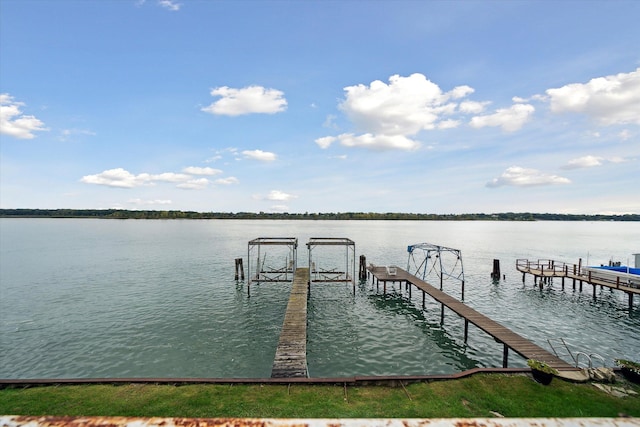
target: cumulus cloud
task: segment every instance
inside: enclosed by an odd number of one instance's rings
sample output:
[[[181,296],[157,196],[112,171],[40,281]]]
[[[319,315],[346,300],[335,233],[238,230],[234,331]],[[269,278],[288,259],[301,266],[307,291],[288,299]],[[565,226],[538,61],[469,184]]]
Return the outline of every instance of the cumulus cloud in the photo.
[[[604,158],[600,157],[589,155],[573,159],[568,161],[567,165],[564,166],[563,169],[571,169],[586,168],[598,166],[602,165]]]
[[[474,128],[491,127],[500,127],[507,132],[512,132],[518,130],[529,120],[535,109],[532,105],[528,104],[517,103],[506,109],[498,109],[495,113],[482,116],[476,116],[472,118],[469,124]]]
[[[344,146],[349,147],[362,147],[377,150],[397,149],[406,150],[414,150],[420,147],[420,143],[402,135],[391,135],[366,133],[361,135],[347,134],[342,134],[336,137],[328,137],[318,138],[315,142],[322,148],[328,148],[333,142],[337,141]]]
[[[262,151],[263,150],[246,150],[241,153],[247,158],[260,161],[267,162],[275,161],[277,157],[275,153]]]
[[[463,113],[472,114],[478,114],[484,111],[486,106],[490,103],[488,102],[465,101],[459,104],[459,111]]]
[[[559,176],[546,174],[538,170],[513,166],[506,169],[499,177],[495,178],[486,184],[487,187],[494,188],[504,186],[514,186],[518,187],[551,185],[558,184],[567,184],[571,182],[569,179]]]
[[[176,187],[178,188],[190,190],[200,190],[206,188],[210,182],[207,178],[197,178],[195,179],[190,179],[184,182],[177,184]]]
[[[190,174],[169,172],[157,174],[141,173],[136,175],[122,168],[113,168],[97,174],[83,176],[80,181],[87,184],[101,185],[110,187],[123,188],[130,188],[155,185],[158,183],[169,183],[176,184],[176,188],[187,189],[203,189],[207,187],[210,182],[207,178],[197,178],[192,175],[211,175],[214,170],[208,171],[209,168],[196,168],[194,172],[207,172],[209,173]],[[190,168],[185,168],[185,170],[190,170]]]
[[[0,134],[5,134],[20,139],[33,139],[35,136],[33,132],[44,131],[48,131],[43,122],[32,115],[24,115],[21,110],[24,105],[23,103],[15,101],[13,97],[7,93],[0,94]]]
[[[563,169],[577,169],[595,167],[604,165],[606,163],[622,163],[627,161],[627,159],[620,157],[615,157],[607,158],[589,155],[569,160],[565,166],[563,166]]]
[[[591,79],[588,83],[572,83],[559,88],[547,89],[546,94],[550,103],[551,111],[557,113],[572,112],[586,114],[602,125],[633,124],[640,124],[640,67],[631,73],[624,73]]]
[[[388,84],[378,80],[374,81],[368,86],[361,84],[344,88],[346,96],[340,107],[355,125],[361,130],[375,134],[392,135],[414,135],[422,130],[435,129],[442,115],[450,114],[454,112],[456,105],[448,100],[455,99],[473,91],[470,87],[454,88],[451,92],[445,93],[434,83],[421,74],[416,73],[406,77],[395,75],[391,76]]]
[[[216,180],[215,183],[215,184],[224,185],[228,185],[235,184],[239,183],[239,180],[235,177],[228,177],[226,178],[221,178]]]
[[[128,188],[132,188],[137,186],[144,185],[145,181],[144,179],[129,172],[122,168],[116,168],[114,169],[106,170],[101,173],[92,175],[86,175],[81,178],[81,182],[89,184],[103,185],[113,187]]]
[[[236,116],[255,113],[274,114],[286,110],[287,102],[282,91],[274,89],[267,89],[261,86],[250,86],[243,88],[230,88],[225,86],[212,89],[210,95],[221,98],[207,107],[202,108],[203,111],[216,115],[221,115]]]
[[[373,81],[369,85],[361,84],[345,87],[345,98],[338,106],[354,126],[357,132],[338,135],[322,136],[314,141],[321,149],[327,149],[335,142],[348,147],[362,147],[374,150],[415,150],[421,146],[416,136],[422,131],[453,129],[467,121],[466,116],[481,114],[490,102],[480,102],[467,99],[475,91],[472,87],[465,85],[457,86],[447,92],[421,74],[415,73],[405,77],[396,74],[389,78],[388,83],[378,80]],[[525,106],[514,106],[506,110],[499,110],[493,115],[474,118],[473,127],[500,126],[509,130],[516,130],[526,121],[534,109],[531,105]],[[332,116],[330,124],[335,120]]]
[[[272,190],[266,197],[267,200],[276,201],[287,201],[296,198],[297,196],[290,194],[277,190]]]
[[[201,175],[212,176],[221,174],[223,171],[219,169],[216,169],[208,167],[198,167],[190,166],[192,167],[187,167],[183,169],[183,172],[187,174],[194,175]]]

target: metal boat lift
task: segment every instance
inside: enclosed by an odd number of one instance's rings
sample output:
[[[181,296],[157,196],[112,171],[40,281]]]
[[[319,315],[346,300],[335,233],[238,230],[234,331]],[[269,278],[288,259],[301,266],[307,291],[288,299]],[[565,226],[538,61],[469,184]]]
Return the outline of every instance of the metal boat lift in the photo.
[[[443,290],[443,280],[445,276],[457,280],[461,282],[461,300],[464,300],[464,288],[465,284],[464,273],[461,251],[457,249],[436,245],[429,243],[420,243],[408,246],[407,250],[409,254],[408,258],[407,267],[408,272],[425,281],[428,275],[435,274],[440,280],[440,290]]]
[[[248,242],[248,259],[249,283],[256,282],[291,282],[297,266],[297,253],[298,239],[291,237],[260,237],[252,240]],[[266,248],[264,250],[262,246],[273,247],[277,247],[276,253],[267,255]]]
[[[355,242],[347,238],[310,238],[307,244],[309,256],[309,284],[323,282],[352,282],[355,294]],[[317,248],[324,247],[332,247],[343,247],[345,251],[344,256],[345,267],[342,271],[337,267],[330,267],[324,268],[320,266],[320,259],[316,252]]]

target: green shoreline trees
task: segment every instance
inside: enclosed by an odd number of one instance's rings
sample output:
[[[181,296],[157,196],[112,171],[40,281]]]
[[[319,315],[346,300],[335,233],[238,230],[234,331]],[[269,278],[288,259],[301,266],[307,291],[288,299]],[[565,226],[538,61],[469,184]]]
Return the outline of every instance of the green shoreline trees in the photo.
[[[608,215],[602,215],[538,213],[516,213],[512,212],[487,214],[483,213],[457,214],[403,213],[350,212],[336,213],[307,213],[227,212],[204,212],[169,210],[132,210],[110,209],[0,209],[0,217],[25,218],[94,218],[117,219],[248,219],[255,220],[259,219],[282,220],[421,220],[452,220],[465,221],[472,220],[497,221],[640,221],[640,214]]]

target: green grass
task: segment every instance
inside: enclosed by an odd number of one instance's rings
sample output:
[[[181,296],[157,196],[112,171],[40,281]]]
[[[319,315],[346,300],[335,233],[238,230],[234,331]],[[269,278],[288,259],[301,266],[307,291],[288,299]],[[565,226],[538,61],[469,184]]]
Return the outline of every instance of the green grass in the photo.
[[[0,389],[0,414],[15,415],[178,417],[245,417],[280,418],[413,418],[460,417],[495,417],[495,412],[508,417],[616,417],[620,415],[640,416],[640,395],[618,398],[605,393],[589,384],[575,384],[556,379],[548,386],[542,386],[526,375],[481,374],[459,380],[409,384],[406,388],[381,386],[347,386],[346,391],[343,385],[202,385],[184,385],[180,386],[141,384],[117,385],[77,385]],[[640,386],[624,384],[639,393]]]

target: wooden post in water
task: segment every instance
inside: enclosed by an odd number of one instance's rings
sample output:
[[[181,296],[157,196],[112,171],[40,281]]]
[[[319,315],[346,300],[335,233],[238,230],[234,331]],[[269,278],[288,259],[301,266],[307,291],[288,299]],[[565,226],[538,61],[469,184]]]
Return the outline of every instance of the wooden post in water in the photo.
[[[499,259],[494,259],[493,262],[493,270],[491,274],[491,278],[494,280],[499,280],[500,278],[500,263]]]
[[[241,258],[236,258],[235,261],[235,280],[238,281],[240,277],[242,281],[246,279],[245,278],[243,266],[243,259]]]
[[[469,320],[466,318],[465,317],[464,335],[464,342],[467,343],[468,337]]]
[[[366,263],[366,257],[365,255],[361,255],[359,259],[359,278],[361,281],[366,280],[367,276]]]
[[[507,368],[508,366],[508,353],[509,347],[505,344],[503,344],[503,368]]]

